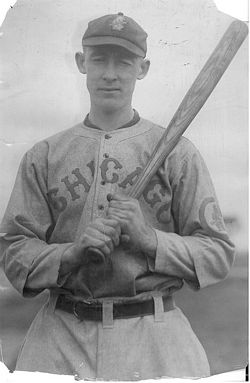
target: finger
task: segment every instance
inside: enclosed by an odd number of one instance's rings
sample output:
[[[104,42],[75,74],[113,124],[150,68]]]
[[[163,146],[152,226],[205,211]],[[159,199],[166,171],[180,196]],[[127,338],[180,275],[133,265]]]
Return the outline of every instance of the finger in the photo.
[[[121,228],[119,223],[117,230],[110,226],[103,226],[102,229],[102,233],[103,233],[107,236],[111,238],[114,244],[114,246],[118,246],[120,241]]]
[[[112,200],[109,205],[109,208],[116,208],[122,210],[135,210],[136,206],[128,200],[124,201],[120,201]]]
[[[90,225],[86,231],[85,235],[82,240],[83,240],[83,244],[86,240],[86,234],[88,243],[90,243],[90,246],[99,246],[100,241],[101,243],[106,243],[109,247],[112,252],[115,245],[115,244],[119,242],[119,238],[120,232],[116,232],[112,227],[108,227],[103,225],[99,223],[97,224],[96,222],[95,226],[90,227]],[[94,243],[97,241],[98,245]]]
[[[114,251],[115,245],[115,244],[111,238],[107,238],[105,241],[105,243],[109,248],[110,249],[110,253],[112,253]]]
[[[119,246],[120,242],[120,236],[116,235],[118,236],[116,236],[112,238],[114,246],[115,247]]]
[[[84,254],[84,248],[85,250],[90,247],[99,249],[100,250],[105,254],[103,255],[110,255],[111,251],[113,251],[113,246],[108,245],[110,240],[112,244],[112,241],[108,238],[104,238],[106,237],[102,234],[101,233],[102,237],[100,238],[93,236],[88,233],[85,237],[85,239],[83,243],[79,242],[77,245],[77,246],[80,250],[82,248]]]
[[[129,198],[128,196],[121,193],[117,193],[111,194],[110,192],[107,196],[107,200],[110,202],[114,200],[119,201],[126,201],[130,200],[130,196]]]
[[[118,246],[119,242],[119,238],[121,233],[121,229],[120,224],[117,219],[116,221],[116,225],[115,229],[113,226],[104,225],[101,223],[96,224],[95,228],[92,229],[95,230],[96,230],[94,234],[95,236],[99,238],[99,237],[104,235],[111,238],[114,243],[115,246]]]
[[[114,248],[114,244],[111,238],[108,236],[104,234],[102,234],[102,238],[101,236],[100,240],[102,244],[99,246],[103,246],[104,248],[106,245],[109,249],[111,254],[112,251],[113,253]],[[102,247],[101,248],[102,250]]]
[[[110,231],[110,229],[115,230],[117,229],[115,228],[119,226],[119,225],[117,221],[114,221],[117,223],[114,225],[109,225],[109,226],[103,221],[99,220],[94,222],[88,227],[88,231],[97,231],[103,233]]]
[[[104,244],[108,247],[110,251],[109,252],[114,250],[114,247],[119,245],[120,241],[120,237],[121,229],[119,224],[119,230],[115,230],[114,228],[105,226],[99,223],[100,227],[99,228],[96,222],[94,226],[89,226],[84,234],[79,240],[78,246],[81,247],[91,246],[92,247],[98,247],[98,248]]]
[[[118,216],[119,215],[114,215],[115,218],[119,223],[121,230],[122,233],[124,226],[127,222],[126,220]],[[121,236],[121,233],[120,234]]]
[[[114,219],[120,222],[121,220],[126,221],[130,221],[131,219],[132,213],[130,211],[126,210],[122,210],[115,208],[109,208],[107,212],[107,214],[113,218]]]
[[[121,243],[125,244],[130,242],[130,236],[126,234],[122,234],[121,237]]]
[[[123,233],[128,231],[129,230],[130,222],[128,220],[120,218],[119,216],[115,215],[115,219],[118,221],[119,221],[120,226],[121,230],[121,233],[119,239],[120,241],[121,236]]]
[[[119,223],[114,219],[110,217],[106,218],[104,218],[100,219],[100,221],[103,225],[113,227],[115,229],[119,228]]]

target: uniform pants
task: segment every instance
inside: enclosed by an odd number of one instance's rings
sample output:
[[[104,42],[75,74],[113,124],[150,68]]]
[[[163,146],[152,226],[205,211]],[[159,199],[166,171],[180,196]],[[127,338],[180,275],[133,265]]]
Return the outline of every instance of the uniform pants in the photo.
[[[19,354],[16,370],[48,372],[57,374],[76,375],[83,379],[126,380],[131,380],[167,377],[195,378],[210,376],[209,366],[205,352],[202,346],[193,331],[187,319],[178,307],[164,313],[161,321],[156,321],[154,315],[114,320],[113,328],[104,328],[103,323],[87,320],[81,321],[72,314],[54,308],[56,300],[53,296],[39,312],[33,322],[28,332]]]

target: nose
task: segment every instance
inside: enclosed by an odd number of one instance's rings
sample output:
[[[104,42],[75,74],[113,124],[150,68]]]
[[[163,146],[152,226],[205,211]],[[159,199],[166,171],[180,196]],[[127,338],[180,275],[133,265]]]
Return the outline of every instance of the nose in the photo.
[[[111,59],[107,61],[105,68],[103,72],[103,79],[107,81],[113,81],[117,79],[117,75],[116,66],[114,60]]]

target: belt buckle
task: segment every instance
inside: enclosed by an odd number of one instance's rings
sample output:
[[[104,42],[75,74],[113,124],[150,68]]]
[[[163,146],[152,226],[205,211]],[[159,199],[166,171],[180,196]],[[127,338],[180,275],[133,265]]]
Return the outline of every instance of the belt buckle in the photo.
[[[94,303],[92,301],[86,300],[82,300],[84,301],[78,301],[74,302],[73,309],[73,313],[77,319],[82,320],[82,318],[80,316],[77,312],[77,305],[81,303],[81,304],[85,305],[87,310],[90,308],[94,308]]]

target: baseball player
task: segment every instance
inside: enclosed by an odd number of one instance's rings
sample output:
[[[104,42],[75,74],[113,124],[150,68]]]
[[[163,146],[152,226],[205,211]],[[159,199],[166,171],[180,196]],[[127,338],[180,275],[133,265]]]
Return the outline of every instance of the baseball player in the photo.
[[[1,263],[10,282],[25,298],[34,296],[49,288],[49,299],[36,316],[26,336],[17,361],[16,369],[63,374],[72,374],[84,379],[129,380],[163,377],[204,377],[209,375],[209,366],[205,352],[186,318],[174,302],[174,293],[182,288],[184,280],[195,290],[218,282],[227,276],[234,257],[234,246],[228,237],[208,171],[198,151],[188,139],[182,138],[145,189],[139,201],[127,196],[164,131],[162,127],[142,118],[132,107],[132,97],[136,81],[145,78],[151,64],[146,57],[146,32],[131,18],[119,13],[101,17],[90,22],[82,40],[83,52],[76,53],[76,62],[80,72],[85,75],[91,103],[90,111],[83,122],[38,143],[25,154],[20,166],[13,191],[2,223],[1,232],[6,233],[1,240]],[[90,248],[96,248],[104,254],[106,261],[96,263]]]

